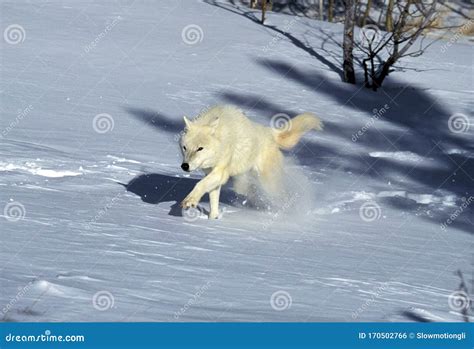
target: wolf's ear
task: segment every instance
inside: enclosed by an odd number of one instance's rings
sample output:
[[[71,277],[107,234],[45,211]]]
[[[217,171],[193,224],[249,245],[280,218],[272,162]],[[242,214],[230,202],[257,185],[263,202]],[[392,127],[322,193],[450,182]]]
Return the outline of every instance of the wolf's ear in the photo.
[[[186,128],[188,129],[190,128],[192,123],[191,122],[185,115],[183,118]]]
[[[216,130],[214,129],[218,126],[219,122],[219,117],[217,117],[215,118],[209,122],[209,126],[213,129]]]

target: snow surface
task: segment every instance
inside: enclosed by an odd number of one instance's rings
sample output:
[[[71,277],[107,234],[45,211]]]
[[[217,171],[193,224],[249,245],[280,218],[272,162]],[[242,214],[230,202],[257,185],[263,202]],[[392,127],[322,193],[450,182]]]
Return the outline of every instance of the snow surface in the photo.
[[[1,2],[1,30],[14,23],[24,28],[23,41],[13,45],[2,39],[0,94],[0,201],[1,205],[0,300],[3,321],[462,321],[461,312],[449,306],[449,297],[460,285],[455,271],[472,272],[473,228],[474,123],[472,117],[472,45],[455,42],[446,50],[443,41],[435,43],[424,56],[403,60],[378,93],[340,82],[340,39],[343,26],[269,12],[267,28],[255,22],[253,12],[224,3],[196,1],[134,1],[28,2],[12,0]],[[279,112],[293,116],[302,111],[316,112],[327,125],[323,133],[311,133],[287,156],[294,159],[293,172],[305,177],[293,177],[302,194],[272,213],[250,207],[227,187],[222,194],[222,218],[210,221],[199,211],[196,217],[184,216],[177,205],[202,175],[181,173],[178,144],[183,115],[193,116],[207,106],[219,103],[238,104],[253,119],[269,126],[271,117]],[[449,118],[457,112],[469,120],[470,127],[461,132],[449,129]],[[193,36],[181,35],[188,25],[197,25]],[[374,121],[374,114],[387,104],[387,112]],[[201,207],[209,208],[206,197]]]

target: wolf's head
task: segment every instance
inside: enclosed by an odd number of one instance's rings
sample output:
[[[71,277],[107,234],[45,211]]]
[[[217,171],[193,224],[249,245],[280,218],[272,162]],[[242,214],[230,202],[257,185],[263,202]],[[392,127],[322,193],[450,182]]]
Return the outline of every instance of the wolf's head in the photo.
[[[184,117],[185,127],[185,131],[181,139],[180,144],[183,157],[183,161],[181,168],[185,171],[189,172],[198,169],[213,168],[216,163],[219,146],[219,142],[215,137],[215,132],[220,119],[216,118],[207,123],[203,123],[202,120],[193,122]]]

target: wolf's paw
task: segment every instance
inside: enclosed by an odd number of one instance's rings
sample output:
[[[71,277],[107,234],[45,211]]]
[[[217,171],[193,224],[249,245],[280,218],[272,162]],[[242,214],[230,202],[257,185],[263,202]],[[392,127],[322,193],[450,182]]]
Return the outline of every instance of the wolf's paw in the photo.
[[[181,206],[181,207],[186,208],[186,209],[192,207],[194,208],[198,206],[199,199],[191,195],[189,195],[182,201]]]
[[[208,217],[210,219],[218,219],[219,217],[219,213],[211,212]]]

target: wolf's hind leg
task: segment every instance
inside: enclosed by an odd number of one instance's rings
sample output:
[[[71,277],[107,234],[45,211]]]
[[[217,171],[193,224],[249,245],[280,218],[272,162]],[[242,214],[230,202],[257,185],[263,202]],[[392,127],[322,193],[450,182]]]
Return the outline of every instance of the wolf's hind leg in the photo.
[[[219,212],[219,208],[218,210],[219,204],[219,198],[220,194],[221,186],[219,186],[215,189],[210,191],[209,194],[210,208],[209,219],[214,219],[218,218]]]
[[[251,185],[250,180],[250,176],[248,172],[235,176],[233,179],[233,188],[236,193],[240,195],[248,196],[250,189]]]
[[[283,177],[283,156],[279,149],[276,150],[267,155],[261,162],[259,165],[259,179],[262,186],[266,193],[273,197],[279,196],[282,191]]]

